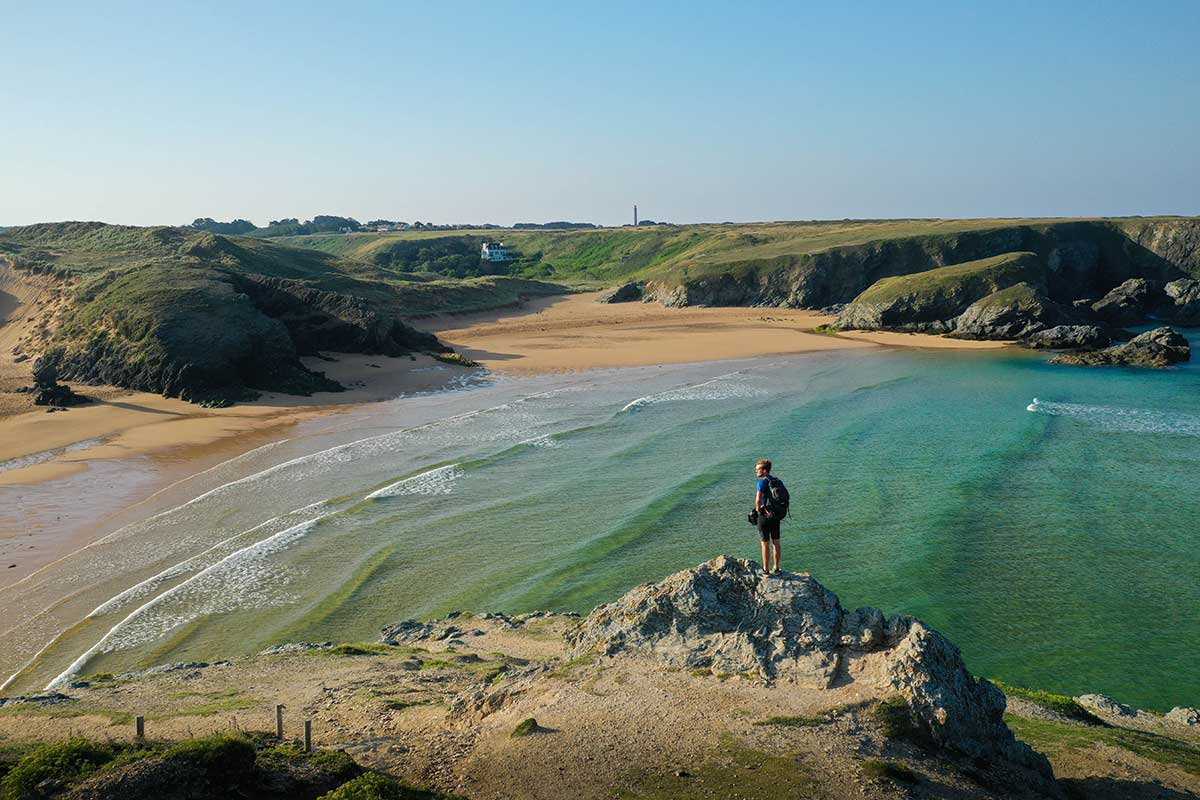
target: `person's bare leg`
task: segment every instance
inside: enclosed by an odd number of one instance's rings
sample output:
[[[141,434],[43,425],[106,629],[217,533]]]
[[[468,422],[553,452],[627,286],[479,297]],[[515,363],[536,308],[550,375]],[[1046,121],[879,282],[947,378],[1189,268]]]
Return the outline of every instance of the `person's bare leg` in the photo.
[[[763,570],[768,572],[770,571],[769,564],[769,553],[768,549],[769,545],[768,541],[764,539],[761,543],[762,562]]]
[[[781,548],[780,539],[774,539],[772,540],[774,555],[774,560],[775,564],[774,569],[777,571],[781,570],[780,562],[781,552]]]

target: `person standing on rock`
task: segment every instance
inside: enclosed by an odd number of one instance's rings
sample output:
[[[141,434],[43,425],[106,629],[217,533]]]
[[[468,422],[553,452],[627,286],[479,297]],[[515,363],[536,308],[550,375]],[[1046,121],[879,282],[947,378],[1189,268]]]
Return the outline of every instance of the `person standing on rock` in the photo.
[[[789,494],[782,481],[771,475],[772,462],[766,458],[756,462],[755,468],[757,479],[754,520],[760,535],[761,543],[763,570],[777,575],[781,570],[780,522],[787,514],[790,502]],[[773,548],[774,568],[770,566],[769,554]]]

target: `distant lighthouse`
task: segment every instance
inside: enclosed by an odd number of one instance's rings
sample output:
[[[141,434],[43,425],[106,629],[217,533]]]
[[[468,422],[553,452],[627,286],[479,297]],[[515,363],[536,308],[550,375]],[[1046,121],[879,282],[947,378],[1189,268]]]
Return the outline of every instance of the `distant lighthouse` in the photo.
[[[633,225],[636,227],[638,224],[638,213],[637,206],[638,205],[634,204],[633,209]]]

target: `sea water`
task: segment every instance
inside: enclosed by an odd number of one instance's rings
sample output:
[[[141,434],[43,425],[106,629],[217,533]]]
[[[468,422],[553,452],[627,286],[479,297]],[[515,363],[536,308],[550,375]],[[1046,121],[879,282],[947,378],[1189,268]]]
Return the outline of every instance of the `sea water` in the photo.
[[[6,691],[61,685],[75,676],[171,662],[245,655],[282,641],[374,640],[384,624],[456,610],[522,612],[537,609],[587,611],[639,584],[725,553],[757,559],[758,536],[744,518],[753,501],[755,459],[769,456],[794,497],[782,537],[784,568],[810,572],[841,596],[843,606],[871,605],[920,617],[957,643],[975,674],[1064,693],[1102,692],[1151,709],[1200,703],[1200,535],[1200,367],[1153,371],[1060,367],[1030,353],[876,351],[826,354],[495,380],[463,391],[394,400],[316,423],[184,482],[169,505],[0,593],[0,668],[13,676]]]

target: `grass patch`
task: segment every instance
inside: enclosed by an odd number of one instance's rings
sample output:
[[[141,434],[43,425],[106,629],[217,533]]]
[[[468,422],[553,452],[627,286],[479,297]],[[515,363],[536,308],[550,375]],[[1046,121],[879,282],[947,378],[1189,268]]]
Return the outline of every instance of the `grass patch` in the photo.
[[[800,727],[815,727],[830,723],[838,717],[863,705],[851,703],[837,706],[810,716],[774,716],[752,723],[759,726]]]
[[[549,673],[550,676],[555,677],[570,678],[576,670],[594,664],[595,660],[594,656],[590,654],[586,654],[564,662]]]
[[[165,719],[190,716],[208,716],[220,713],[247,709],[255,707],[259,704],[257,700],[251,698],[237,697],[226,697],[226,698],[194,706],[171,711],[152,714],[147,715],[147,719]]]
[[[1104,721],[1093,714],[1069,696],[1038,690],[1033,690],[1009,685],[999,681],[992,681],[1006,696],[1019,698],[1066,717],[1091,725],[1105,725]]]
[[[910,768],[899,762],[891,760],[869,759],[861,763],[863,773],[870,779],[878,781],[886,780],[896,783],[916,784],[920,777]]]
[[[834,335],[838,334],[840,329],[836,325],[830,324],[823,324],[817,326],[810,331],[813,333],[823,335]]]
[[[758,798],[792,798],[813,796],[815,781],[809,769],[795,756],[771,754],[744,746],[727,732],[722,737],[714,758],[696,767],[685,765],[684,775],[637,773],[625,776],[619,782],[623,788],[616,796],[628,800],[699,800],[703,798],[753,797]]]
[[[390,655],[398,652],[402,649],[380,643],[361,643],[354,643],[340,644],[332,648],[308,651],[311,654],[325,656],[359,656]]]
[[[0,800],[25,800],[44,796],[37,786],[48,780],[69,784],[82,780],[116,757],[116,753],[112,748],[78,738],[64,742],[40,746],[25,755],[0,780]]]
[[[510,735],[514,738],[528,736],[536,733],[539,729],[537,722],[534,718],[528,718],[518,723]]]
[[[898,694],[883,701],[875,708],[874,715],[880,725],[885,736],[890,739],[904,739],[911,740],[919,738],[919,730],[913,717],[907,701]]]
[[[1051,756],[1068,751],[1088,748],[1098,744],[1105,744],[1122,748],[1158,763],[1176,766],[1193,775],[1200,775],[1200,745],[1194,744],[1147,732],[1104,726],[1087,726],[1049,720],[1033,719],[1007,714],[1004,719],[1017,737],[1034,748]]]
[[[318,800],[453,800],[457,796],[438,793],[409,786],[377,773],[366,773],[343,784],[337,788],[321,796]]]

